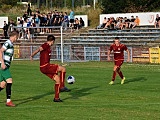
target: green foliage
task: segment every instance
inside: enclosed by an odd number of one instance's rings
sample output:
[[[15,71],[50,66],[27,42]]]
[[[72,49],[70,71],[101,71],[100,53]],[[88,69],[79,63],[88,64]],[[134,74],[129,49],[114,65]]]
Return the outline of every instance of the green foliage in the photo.
[[[143,12],[152,11],[156,9],[159,9],[160,0],[155,0],[157,1],[153,0],[102,0],[102,5],[104,9],[103,8],[103,13],[115,13],[130,12]]]
[[[16,2],[19,2],[19,0],[0,0],[0,4],[2,8],[4,4],[14,6],[18,3]]]
[[[4,4],[1,9],[4,13],[5,12],[11,9],[12,7],[13,6]]]

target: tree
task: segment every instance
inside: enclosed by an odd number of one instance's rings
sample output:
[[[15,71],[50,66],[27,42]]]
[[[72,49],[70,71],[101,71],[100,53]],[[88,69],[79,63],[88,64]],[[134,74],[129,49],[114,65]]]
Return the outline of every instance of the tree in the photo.
[[[103,12],[104,13],[115,13],[130,12],[145,12],[155,10],[160,8],[159,6],[160,2],[160,0],[102,0]]]
[[[4,4],[13,6],[17,4],[18,1],[19,3],[19,0],[0,0],[0,4],[1,6],[4,5]]]

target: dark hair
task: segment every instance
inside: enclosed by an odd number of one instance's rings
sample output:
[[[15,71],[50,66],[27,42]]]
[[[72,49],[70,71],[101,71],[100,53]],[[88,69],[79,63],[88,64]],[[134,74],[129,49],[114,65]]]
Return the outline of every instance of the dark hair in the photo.
[[[115,39],[119,39],[119,37],[115,37]]]
[[[48,35],[47,37],[47,41],[55,41],[55,37],[52,35]]]

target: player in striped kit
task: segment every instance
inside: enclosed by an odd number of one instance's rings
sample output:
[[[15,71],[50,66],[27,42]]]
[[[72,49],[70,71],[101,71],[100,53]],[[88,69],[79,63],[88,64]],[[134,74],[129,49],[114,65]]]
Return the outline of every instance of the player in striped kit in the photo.
[[[9,36],[10,36],[9,40],[6,41],[3,45],[0,50],[0,63],[1,67],[0,72],[0,91],[4,89],[6,86],[6,95],[7,99],[6,106],[12,107],[16,106],[12,103],[11,98],[11,92],[12,82],[13,82],[11,74],[9,69],[10,67],[11,62],[14,52],[14,48],[13,44],[18,38],[19,33],[16,31],[12,31]]]

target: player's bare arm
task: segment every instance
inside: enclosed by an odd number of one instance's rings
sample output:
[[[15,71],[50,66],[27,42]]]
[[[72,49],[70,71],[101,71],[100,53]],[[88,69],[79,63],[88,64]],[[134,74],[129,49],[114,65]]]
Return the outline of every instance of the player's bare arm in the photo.
[[[126,53],[127,51],[127,62],[130,62],[130,52],[127,48]]]
[[[1,65],[1,69],[5,69],[6,67],[6,66],[3,59],[3,53],[5,50],[6,49],[2,48],[0,50],[0,57]]]
[[[108,50],[108,61],[110,61],[110,56],[111,52],[112,51]]]
[[[38,49],[34,51],[30,57],[31,60],[33,60],[33,57],[39,52],[43,50],[42,46],[41,48],[40,46]]]

